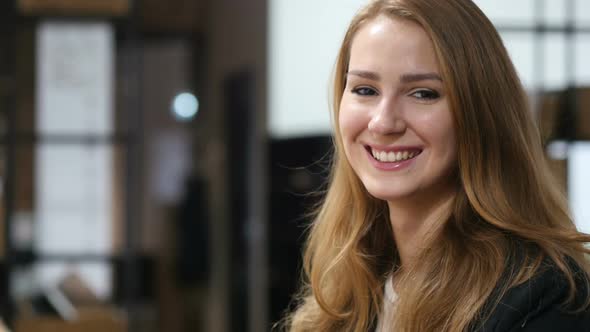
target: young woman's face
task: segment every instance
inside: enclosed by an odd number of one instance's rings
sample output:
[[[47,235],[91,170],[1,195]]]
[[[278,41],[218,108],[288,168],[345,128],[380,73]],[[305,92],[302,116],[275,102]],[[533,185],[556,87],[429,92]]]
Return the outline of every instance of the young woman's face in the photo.
[[[346,157],[354,170],[370,194],[378,198],[392,202],[425,195],[429,196],[448,190],[453,182],[449,179],[457,163],[456,140],[452,117],[431,40],[420,26],[410,21],[379,16],[366,24],[358,31],[352,42],[347,82],[341,101],[338,119]]]

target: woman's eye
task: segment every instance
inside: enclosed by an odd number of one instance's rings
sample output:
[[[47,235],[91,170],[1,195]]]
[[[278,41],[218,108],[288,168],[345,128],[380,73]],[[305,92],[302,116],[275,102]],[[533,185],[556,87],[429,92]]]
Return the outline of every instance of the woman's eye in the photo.
[[[431,90],[418,90],[414,92],[411,95],[419,99],[428,100],[432,100],[436,99],[440,97],[440,95],[438,92]]]
[[[352,93],[357,94],[363,96],[372,96],[377,95],[377,93],[374,89],[367,87],[360,87],[358,88],[354,88],[352,91]]]

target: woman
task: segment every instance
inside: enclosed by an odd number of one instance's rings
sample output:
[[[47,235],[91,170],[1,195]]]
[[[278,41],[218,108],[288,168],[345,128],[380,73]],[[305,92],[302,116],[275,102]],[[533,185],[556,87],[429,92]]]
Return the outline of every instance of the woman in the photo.
[[[304,258],[305,280],[296,310],[286,319],[290,331],[572,331],[590,331],[588,284],[589,267],[584,246],[590,237],[576,231],[565,201],[549,171],[521,83],[497,32],[478,8],[470,0],[378,0],[370,3],[353,18],[340,50],[335,72],[334,95],[335,155],[327,195],[310,230]]]

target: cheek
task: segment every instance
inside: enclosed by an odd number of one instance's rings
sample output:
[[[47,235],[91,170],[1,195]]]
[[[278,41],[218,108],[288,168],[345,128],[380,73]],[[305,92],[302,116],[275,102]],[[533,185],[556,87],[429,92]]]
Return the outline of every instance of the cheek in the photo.
[[[452,161],[456,160],[457,148],[456,135],[454,125],[451,117],[450,112],[441,110],[442,111],[431,116],[420,119],[421,127],[421,133],[423,134],[423,138],[428,141],[431,146],[435,148],[434,152],[439,158],[443,158],[446,160]]]
[[[441,121],[442,126],[440,127],[439,136],[440,140],[446,147],[450,154],[452,154],[453,158],[456,159],[456,134],[454,126],[451,119],[446,119]]]
[[[432,133],[434,134],[432,138],[437,146],[437,150],[440,157],[447,161],[448,164],[456,164],[457,160],[457,143],[455,130],[453,125],[449,122],[441,121],[439,126],[433,127]]]
[[[350,107],[348,105],[342,104],[339,111],[338,120],[341,134],[345,142],[354,140],[355,136],[361,133],[366,126],[366,121],[362,115],[362,113],[354,110]]]
[[[351,166],[355,165],[354,161],[356,158],[351,154],[353,150],[354,152],[353,146],[356,139],[362,130],[360,130],[360,123],[361,119],[359,119],[358,112],[355,112],[349,107],[344,103],[342,103],[338,115],[338,120],[340,135],[342,142],[345,156]]]

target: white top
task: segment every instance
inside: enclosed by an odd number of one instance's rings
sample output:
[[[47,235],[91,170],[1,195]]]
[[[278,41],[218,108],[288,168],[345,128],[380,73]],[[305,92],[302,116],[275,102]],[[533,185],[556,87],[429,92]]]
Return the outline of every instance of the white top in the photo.
[[[390,332],[394,329],[390,325],[393,320],[393,316],[395,307],[398,297],[397,293],[393,290],[393,285],[392,274],[387,279],[385,283],[384,290],[384,294],[381,314],[379,318],[377,327],[376,332]]]

